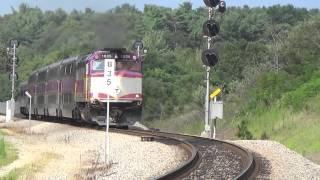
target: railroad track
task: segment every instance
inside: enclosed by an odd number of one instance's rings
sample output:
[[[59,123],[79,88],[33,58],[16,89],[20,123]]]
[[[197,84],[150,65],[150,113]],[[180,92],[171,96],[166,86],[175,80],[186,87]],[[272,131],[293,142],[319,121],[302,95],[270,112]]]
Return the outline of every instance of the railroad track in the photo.
[[[259,168],[258,164],[251,153],[245,149],[234,144],[222,141],[211,139],[195,136],[156,131],[140,130],[134,130],[112,129],[113,132],[116,132],[133,135],[138,135],[142,137],[153,137],[153,139],[165,143],[166,140],[176,141],[176,145],[182,147],[187,153],[189,158],[185,163],[173,170],[155,179],[183,179],[187,180],[192,179],[255,179],[257,176]]]
[[[130,129],[126,126],[118,127],[114,126],[110,128],[111,132],[119,133],[137,136],[141,136],[142,140],[152,140],[176,145],[184,149],[188,156],[188,160],[175,169],[161,176],[154,178],[159,180],[168,179],[183,179],[187,180],[194,179],[257,179],[259,172],[259,160],[254,157],[252,153],[241,147],[231,143],[223,141],[212,139],[189,135],[170,133],[150,130]],[[63,121],[59,120],[58,123],[65,123],[80,127],[100,130],[104,130],[104,127],[73,122],[74,121]]]

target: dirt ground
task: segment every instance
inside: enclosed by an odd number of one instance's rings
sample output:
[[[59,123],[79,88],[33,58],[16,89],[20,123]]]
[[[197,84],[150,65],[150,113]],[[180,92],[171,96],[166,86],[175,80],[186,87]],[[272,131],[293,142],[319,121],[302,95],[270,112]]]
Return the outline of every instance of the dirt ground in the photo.
[[[320,166],[320,153],[315,153],[307,155],[306,154],[306,158],[307,158],[315,163],[319,164]]]
[[[145,143],[140,141],[138,137],[134,137],[115,133],[110,133],[111,153],[110,153],[112,165],[108,167],[104,165],[104,150],[104,132],[74,127],[67,125],[35,121],[31,121],[31,127],[29,131],[29,122],[26,120],[8,124],[6,123],[0,123],[0,129],[5,135],[5,140],[13,144],[17,149],[19,156],[17,160],[7,166],[0,168],[0,177],[4,176],[13,170],[19,171],[23,179],[84,179],[90,177],[97,173],[101,177],[109,177],[106,179],[144,179],[157,176],[177,167],[185,158],[181,149],[156,142],[151,142]],[[166,154],[171,154],[167,158]],[[132,168],[132,172],[127,170]],[[121,171],[126,171],[127,175]],[[121,162],[128,161],[124,163]]]

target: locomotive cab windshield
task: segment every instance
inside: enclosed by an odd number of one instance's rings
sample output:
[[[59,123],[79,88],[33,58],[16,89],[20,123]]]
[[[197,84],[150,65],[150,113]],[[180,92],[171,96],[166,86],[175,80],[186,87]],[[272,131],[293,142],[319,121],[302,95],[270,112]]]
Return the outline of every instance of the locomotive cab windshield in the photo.
[[[141,72],[141,63],[135,61],[121,60],[120,61],[116,61],[116,71],[126,70],[128,71]]]
[[[103,72],[104,70],[104,59],[98,59],[100,60],[96,60],[92,61],[92,71],[93,73],[98,72]]]
[[[141,62],[132,60],[133,59],[116,59],[116,71],[126,71],[141,72]],[[94,73],[99,73],[99,74],[104,72],[104,59],[98,59],[93,61],[92,60],[91,68],[91,72]]]

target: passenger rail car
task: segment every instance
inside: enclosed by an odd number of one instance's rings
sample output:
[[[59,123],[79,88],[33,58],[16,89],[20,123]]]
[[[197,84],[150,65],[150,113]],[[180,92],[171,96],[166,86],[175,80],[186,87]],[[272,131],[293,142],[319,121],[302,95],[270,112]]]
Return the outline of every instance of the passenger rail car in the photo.
[[[136,52],[129,52],[124,49],[103,49],[87,55],[67,58],[32,72],[27,82],[21,86],[19,96],[23,96],[26,89],[32,96],[32,115],[35,117],[43,117],[70,118],[79,121],[83,121],[95,123],[101,122],[105,120],[107,99],[109,96],[110,104],[110,116],[113,123],[133,123],[141,119],[142,89],[142,61]],[[105,59],[115,59],[115,86],[116,91],[109,90],[104,75],[104,65]],[[27,116],[29,112],[28,104],[25,97],[17,97],[22,100],[21,104],[23,104],[20,109],[21,113]]]

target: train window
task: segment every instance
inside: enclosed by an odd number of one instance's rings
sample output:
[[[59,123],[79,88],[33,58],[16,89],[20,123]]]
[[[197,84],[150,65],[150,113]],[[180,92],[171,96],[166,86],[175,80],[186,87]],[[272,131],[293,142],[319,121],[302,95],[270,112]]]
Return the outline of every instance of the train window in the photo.
[[[37,75],[35,74],[31,76],[29,80],[29,82],[36,82]]]
[[[77,69],[84,69],[85,67],[85,63],[80,62],[82,63],[77,64]]]
[[[72,64],[68,64],[70,65],[65,65],[64,68],[64,75],[71,75],[73,71]]]
[[[54,69],[50,69],[48,73],[48,79],[50,80],[54,79],[58,79],[57,75],[58,77],[58,68],[52,68]]]
[[[70,75],[75,75],[75,64],[70,64]]]
[[[69,67],[69,73],[71,76],[72,72],[72,63]]]
[[[141,72],[141,63],[134,61],[117,61],[116,64],[116,70],[126,70],[130,71]]]
[[[38,75],[38,81],[44,81],[46,79],[46,75],[47,71],[42,71],[44,72],[40,72]]]
[[[79,63],[77,66],[76,75],[77,73],[77,79],[82,79],[82,77],[81,77],[85,72],[85,64],[83,63]]]
[[[104,60],[102,59],[100,60],[96,60],[92,62],[92,71],[95,72],[103,72],[104,70]]]

